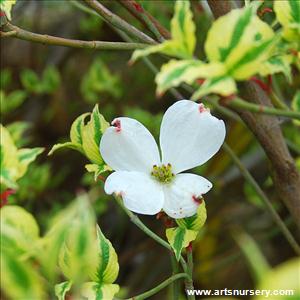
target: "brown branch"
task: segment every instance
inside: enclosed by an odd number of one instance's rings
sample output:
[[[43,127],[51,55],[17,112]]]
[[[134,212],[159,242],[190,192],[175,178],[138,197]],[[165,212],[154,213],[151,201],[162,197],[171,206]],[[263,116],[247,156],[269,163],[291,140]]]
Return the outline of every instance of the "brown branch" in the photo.
[[[6,37],[12,37],[28,41],[50,45],[59,46],[64,46],[76,48],[82,48],[100,50],[130,50],[141,49],[147,47],[147,44],[135,43],[116,42],[96,41],[88,41],[69,39],[49,35],[33,33],[34,32],[27,31],[9,23],[6,23],[5,28],[9,30],[8,32],[1,32],[1,38]]]
[[[288,209],[298,227],[300,228],[300,175],[296,167],[294,160],[291,155],[286,144],[278,121],[276,118],[260,114],[254,114],[248,111],[236,110],[240,116],[259,141],[271,163],[271,175],[273,179],[274,185],[280,197]],[[248,82],[241,85],[241,96],[246,100],[255,104],[273,107],[272,103],[266,93],[260,88],[252,82]],[[220,16],[224,15],[230,11],[230,1],[207,0],[212,11],[216,18]]]
[[[119,29],[123,31],[132,37],[136,38],[143,42],[150,44],[156,44],[156,43],[152,38],[140,31],[136,28],[122,19],[117,15],[113,13],[109,10],[103,5],[96,0],[84,0],[86,4],[87,4],[102,17],[105,21]]]
[[[164,39],[170,39],[171,35],[169,31],[158,22],[160,21],[157,20],[143,8],[141,4],[134,0],[118,0],[120,3],[122,5],[138,20],[152,32],[160,43],[164,41]]]

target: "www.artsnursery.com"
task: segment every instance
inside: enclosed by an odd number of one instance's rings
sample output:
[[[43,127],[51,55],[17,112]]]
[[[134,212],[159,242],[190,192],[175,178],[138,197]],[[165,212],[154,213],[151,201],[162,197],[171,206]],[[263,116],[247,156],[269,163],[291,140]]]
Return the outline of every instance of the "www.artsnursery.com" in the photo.
[[[236,289],[229,289],[225,288],[227,289],[215,290],[204,290],[190,289],[186,290],[186,294],[190,296],[259,296],[257,295],[263,296],[266,298],[268,298],[272,296],[292,296],[295,294],[295,290],[260,290],[258,289],[254,290],[244,289],[246,290]]]

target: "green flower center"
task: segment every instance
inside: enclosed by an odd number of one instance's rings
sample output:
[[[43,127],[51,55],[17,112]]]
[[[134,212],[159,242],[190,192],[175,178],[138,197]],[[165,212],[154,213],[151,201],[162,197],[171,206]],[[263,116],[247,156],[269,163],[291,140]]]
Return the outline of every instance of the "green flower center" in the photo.
[[[154,165],[152,170],[151,175],[158,181],[162,183],[170,183],[173,179],[175,176],[173,172],[172,174],[172,168],[171,164],[166,164],[168,165],[162,165],[160,166]]]

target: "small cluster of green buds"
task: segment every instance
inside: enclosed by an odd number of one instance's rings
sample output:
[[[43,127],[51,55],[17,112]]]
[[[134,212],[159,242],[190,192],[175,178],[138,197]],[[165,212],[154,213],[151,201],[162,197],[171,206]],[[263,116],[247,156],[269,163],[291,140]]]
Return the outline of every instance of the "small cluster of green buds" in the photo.
[[[168,165],[162,165],[160,166],[154,165],[152,170],[151,174],[154,178],[160,182],[165,183],[170,183],[173,179],[175,176],[173,172],[172,174],[172,168],[171,164],[166,164]]]

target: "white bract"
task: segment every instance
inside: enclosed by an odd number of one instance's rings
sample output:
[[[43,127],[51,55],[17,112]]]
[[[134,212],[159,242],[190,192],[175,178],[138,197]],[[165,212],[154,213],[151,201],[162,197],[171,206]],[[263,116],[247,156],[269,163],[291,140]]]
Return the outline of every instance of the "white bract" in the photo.
[[[148,130],[138,121],[130,118],[122,117],[115,119],[110,127],[105,131],[100,143],[100,152],[105,162],[115,171],[106,180],[104,189],[107,194],[115,193],[122,196],[125,206],[131,211],[142,214],[155,215],[163,209],[171,218],[182,218],[191,216],[195,214],[203,194],[207,193],[213,186],[207,179],[197,175],[182,172],[203,164],[211,158],[220,148],[225,138],[225,127],[224,122],[211,115],[209,111],[203,105],[187,100],[182,100],[177,102],[168,109],[163,117],[160,134],[161,158],[159,150],[154,138]]]

